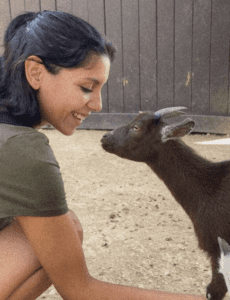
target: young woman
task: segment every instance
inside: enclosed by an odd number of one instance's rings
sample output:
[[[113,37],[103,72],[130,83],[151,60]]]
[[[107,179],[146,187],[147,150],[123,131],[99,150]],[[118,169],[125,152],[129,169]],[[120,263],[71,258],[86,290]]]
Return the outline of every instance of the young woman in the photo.
[[[66,13],[55,11],[44,11],[40,13],[26,13],[15,18],[10,24],[5,34],[4,43],[4,53],[0,65],[0,223],[0,300],[34,300],[53,283],[63,299],[72,300],[115,300],[192,299],[205,299],[199,296],[173,294],[105,283],[91,277],[87,268],[82,248],[83,232],[80,222],[74,213],[68,209],[65,197],[63,183],[58,164],[50,147],[47,137],[35,129],[44,124],[51,124],[64,135],[71,135],[84,119],[93,111],[97,112],[101,110],[101,89],[108,79],[110,68],[115,52],[112,44],[106,42],[94,28],[83,20]]]

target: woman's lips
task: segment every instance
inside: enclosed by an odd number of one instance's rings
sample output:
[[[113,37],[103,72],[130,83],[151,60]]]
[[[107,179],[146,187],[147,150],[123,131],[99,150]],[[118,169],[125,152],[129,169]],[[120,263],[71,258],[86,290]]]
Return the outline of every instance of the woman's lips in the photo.
[[[85,115],[78,113],[74,113],[73,116],[79,120],[82,121],[88,116],[89,116],[89,114]]]

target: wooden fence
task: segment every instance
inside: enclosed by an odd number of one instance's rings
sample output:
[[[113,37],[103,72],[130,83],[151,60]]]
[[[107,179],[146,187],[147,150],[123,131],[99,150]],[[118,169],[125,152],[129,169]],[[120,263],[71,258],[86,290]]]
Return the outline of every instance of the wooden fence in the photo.
[[[104,35],[116,45],[118,51],[116,58],[112,66],[109,81],[102,91],[103,107],[102,112],[93,114],[82,124],[81,128],[111,129],[131,119],[141,110],[147,110],[154,111],[163,107],[176,106],[180,105],[188,107],[188,112],[197,122],[196,131],[205,132],[230,133],[230,96],[229,92],[230,74],[229,62],[230,28],[230,0],[224,0],[86,0],[0,0],[0,42],[2,42],[4,31],[12,18],[24,11],[58,10],[68,12],[80,17],[92,24]]]

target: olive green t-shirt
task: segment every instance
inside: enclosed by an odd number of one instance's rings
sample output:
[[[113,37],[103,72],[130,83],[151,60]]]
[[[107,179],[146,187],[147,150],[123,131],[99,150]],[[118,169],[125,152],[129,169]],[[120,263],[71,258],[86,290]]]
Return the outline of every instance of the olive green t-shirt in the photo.
[[[42,133],[34,129],[29,127],[0,124],[0,230],[16,216],[55,216],[67,213],[68,209],[65,196],[64,186],[59,165],[55,158],[47,137]]]

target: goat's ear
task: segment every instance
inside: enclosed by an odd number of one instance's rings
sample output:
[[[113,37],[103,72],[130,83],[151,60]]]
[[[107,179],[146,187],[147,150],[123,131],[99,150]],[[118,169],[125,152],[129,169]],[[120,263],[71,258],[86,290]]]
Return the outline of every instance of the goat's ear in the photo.
[[[189,134],[191,132],[195,125],[195,122],[190,119],[187,119],[182,122],[177,124],[176,124],[164,126],[161,131],[161,138],[163,142],[167,142],[165,141],[172,139],[177,139]]]

